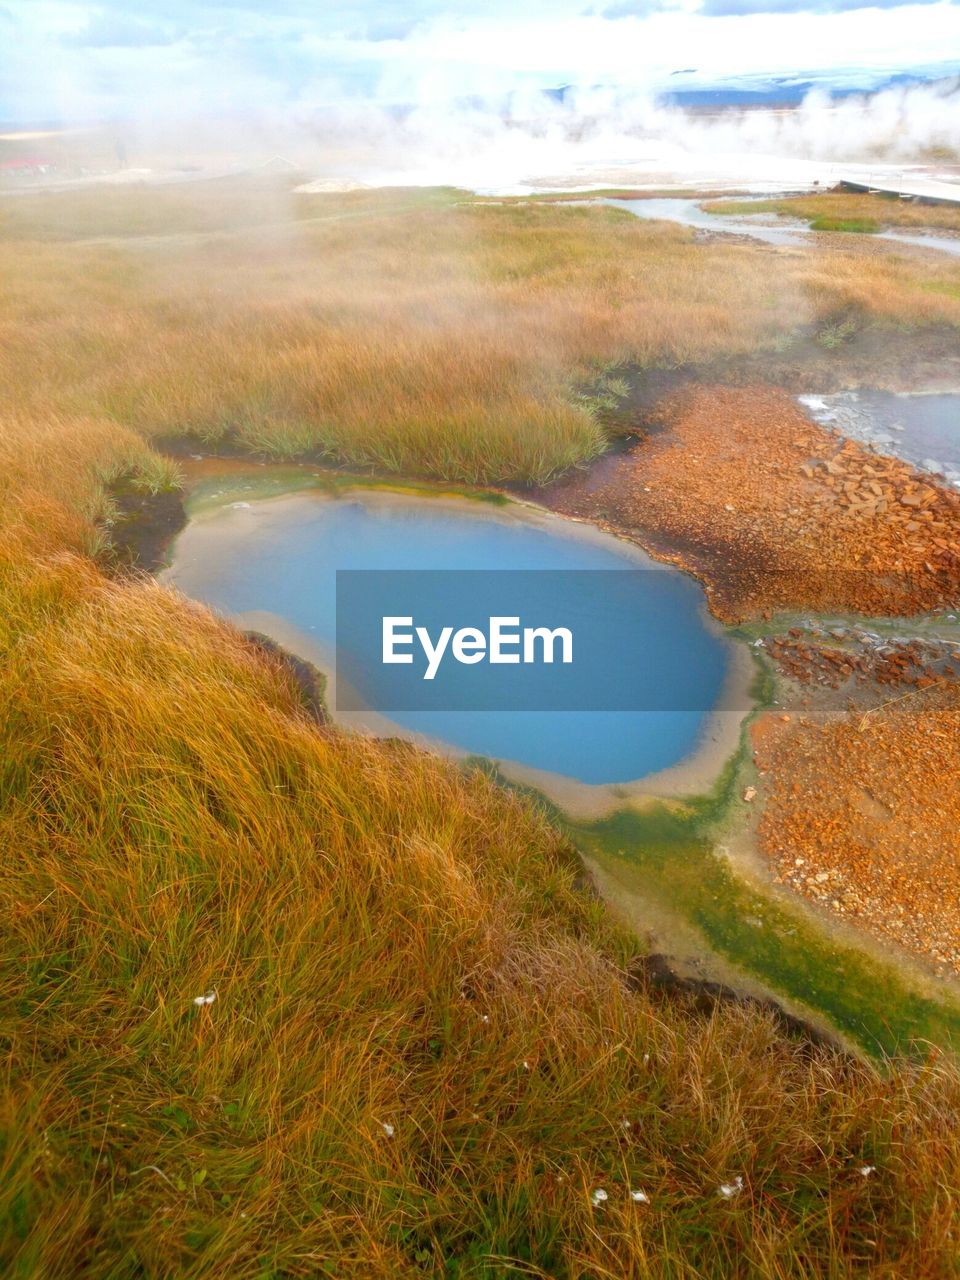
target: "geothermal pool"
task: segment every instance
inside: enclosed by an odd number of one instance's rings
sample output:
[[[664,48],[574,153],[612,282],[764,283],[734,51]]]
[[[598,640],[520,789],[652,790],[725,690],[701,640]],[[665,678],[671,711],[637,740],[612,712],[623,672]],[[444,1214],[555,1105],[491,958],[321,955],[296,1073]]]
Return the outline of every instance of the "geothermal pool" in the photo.
[[[516,584],[532,610],[552,608],[560,591],[565,615],[586,617],[609,638],[609,651],[630,664],[630,710],[520,710],[492,691],[489,705],[457,710],[377,710],[379,639],[356,635],[348,650],[351,705],[370,705],[371,711],[332,712],[337,721],[379,733],[394,733],[587,785],[626,783],[664,771],[709,746],[719,706],[728,698],[737,655],[707,614],[700,586],[675,570],[655,563],[636,549],[601,532],[519,504],[500,506],[464,498],[424,496],[358,487],[335,496],[315,490],[258,500],[224,503],[199,511],[176,541],[164,580],[245,626],[267,632],[329,674],[336,674],[336,570],[453,570],[462,573],[489,570],[545,570],[517,575]],[[646,571],[614,576],[608,570]],[[558,571],[581,571],[558,578]]]

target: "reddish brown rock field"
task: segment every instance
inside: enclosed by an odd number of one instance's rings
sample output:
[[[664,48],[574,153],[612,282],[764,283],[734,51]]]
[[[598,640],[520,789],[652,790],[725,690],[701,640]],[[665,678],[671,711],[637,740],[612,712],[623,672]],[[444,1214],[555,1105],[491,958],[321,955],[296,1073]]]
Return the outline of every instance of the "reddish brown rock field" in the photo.
[[[632,535],[655,552],[690,569],[705,582],[714,613],[729,622],[786,609],[837,610],[902,616],[949,607],[960,587],[960,494],[896,459],[879,455],[852,441],[844,441],[808,419],[788,394],[772,388],[697,387],[675,395],[661,410],[663,428],[606,466],[601,479],[580,476],[551,488],[544,496],[549,505],[566,513],[595,519],[609,528]]]

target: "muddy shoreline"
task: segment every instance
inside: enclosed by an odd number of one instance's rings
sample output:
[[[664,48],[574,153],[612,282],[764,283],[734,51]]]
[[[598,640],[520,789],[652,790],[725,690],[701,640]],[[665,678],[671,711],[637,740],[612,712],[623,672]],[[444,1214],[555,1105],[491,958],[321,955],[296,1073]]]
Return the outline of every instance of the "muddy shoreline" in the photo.
[[[169,548],[176,536],[186,526],[188,519],[181,491],[173,490],[151,493],[137,492],[124,480],[112,487],[110,494],[116,513],[109,528],[110,544],[105,561],[105,566],[115,572],[136,571],[152,574],[162,567]]]

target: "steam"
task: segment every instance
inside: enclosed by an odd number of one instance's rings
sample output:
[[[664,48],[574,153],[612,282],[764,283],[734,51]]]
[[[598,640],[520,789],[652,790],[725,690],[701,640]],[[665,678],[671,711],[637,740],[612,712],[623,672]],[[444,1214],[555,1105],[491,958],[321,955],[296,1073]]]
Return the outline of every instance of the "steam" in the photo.
[[[526,95],[450,107],[422,106],[398,115],[373,106],[339,111],[319,125],[320,135],[338,139],[350,156],[317,177],[353,178],[366,183],[449,183],[481,190],[518,191],[547,187],[584,187],[598,184],[746,184],[773,189],[791,184],[828,183],[840,176],[878,177],[912,166],[935,167],[960,159],[960,82],[953,80],[837,99],[815,89],[794,109],[719,110],[706,113],[665,106],[653,94],[586,88],[566,93],[561,102],[547,95]]]
[[[72,172],[98,178],[159,178],[188,169],[210,173],[255,167],[280,157],[321,185],[448,184],[495,192],[608,185],[750,186],[760,190],[831,182],[842,174],[868,179],[873,173],[960,160],[960,82],[957,78],[839,98],[815,89],[798,108],[700,111],[666,105],[657,87],[676,83],[664,68],[697,60],[697,84],[724,82],[711,68],[721,56],[738,71],[737,85],[757,82],[753,64],[763,57],[790,79],[799,76],[790,59],[808,56],[814,34],[851,32],[852,14],[709,18],[675,12],[611,23],[596,15],[577,19],[465,27],[435,19],[404,37],[387,32],[375,45],[304,28],[304,32],[240,3],[226,27],[180,31],[176,25],[94,22],[59,33],[23,20],[17,32],[20,53],[5,91],[20,120],[60,118],[64,125],[100,134],[97,145],[78,143]],[[861,79],[881,76],[879,54],[913,28],[927,69],[936,54],[932,23],[943,29],[943,47],[960,24],[951,5],[877,10],[863,34]],[[543,90],[543,84],[565,84],[563,95]],[[86,12],[91,6],[75,2],[64,9]],[[743,50],[752,32],[759,47]],[[578,74],[560,72],[572,62]]]

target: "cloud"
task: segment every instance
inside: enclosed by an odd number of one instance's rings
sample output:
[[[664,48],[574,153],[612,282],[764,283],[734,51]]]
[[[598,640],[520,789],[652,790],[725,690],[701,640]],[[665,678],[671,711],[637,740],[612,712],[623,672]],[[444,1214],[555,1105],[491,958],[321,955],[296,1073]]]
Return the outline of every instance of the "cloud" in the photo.
[[[115,13],[127,19],[132,19],[149,9],[150,18],[172,20],[186,24],[196,23],[203,25],[212,19],[229,20],[233,15],[254,14],[262,15],[266,12],[275,17],[315,18],[318,12],[338,15],[350,13],[347,3],[322,5],[316,0],[271,0],[269,5],[259,4],[254,0],[151,0],[145,4],[139,4],[134,0],[96,0],[96,4],[83,0],[64,0],[67,6],[81,12]]]
[[[867,8],[882,9],[900,8],[910,5],[927,5],[939,3],[954,3],[956,0],[705,0],[699,12],[705,17],[734,16],[747,16],[792,13],[832,14]]]
[[[619,119],[618,94],[643,103],[679,81],[669,77],[677,68],[699,68],[683,77],[684,88],[751,83],[750,78],[784,76],[850,86],[831,72],[854,70],[853,86],[869,88],[896,66],[923,74],[960,46],[960,3],[917,9],[887,0],[521,0],[286,0],[16,0],[0,0],[0,31],[4,7],[13,10],[16,35],[0,41],[0,118],[25,121],[59,119],[73,123],[120,117],[145,122],[235,111],[282,120],[338,109],[355,114],[369,107],[446,110],[448,104],[470,100],[522,118],[539,113],[520,106],[528,95],[544,94],[547,112],[586,101],[587,90],[603,89],[613,95],[612,105],[590,98],[589,117]],[[741,14],[740,23],[716,23],[714,17]],[[868,22],[859,11],[871,2],[878,6]],[[630,107],[640,125],[647,108]]]
[[[66,34],[62,37],[62,43],[67,47],[82,49],[130,48],[148,48],[173,44],[182,36],[181,29],[166,27],[156,23],[145,22],[138,18],[121,15],[113,16],[108,13],[102,13],[90,18],[85,27],[79,31]]]
[[[364,38],[371,42],[381,42],[406,39],[418,24],[418,20],[414,18],[396,19],[390,19],[370,22],[364,31]]]
[[[664,8],[659,0],[620,0],[600,11],[600,16],[608,20],[618,20],[626,18],[643,18]]]

